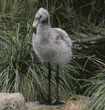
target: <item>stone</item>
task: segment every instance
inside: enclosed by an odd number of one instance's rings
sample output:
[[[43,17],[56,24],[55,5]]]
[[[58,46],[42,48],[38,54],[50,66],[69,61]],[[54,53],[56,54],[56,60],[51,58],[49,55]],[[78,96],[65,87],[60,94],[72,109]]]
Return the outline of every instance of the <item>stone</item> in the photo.
[[[24,99],[23,95],[20,93],[0,93],[0,110],[26,110],[25,100]]]

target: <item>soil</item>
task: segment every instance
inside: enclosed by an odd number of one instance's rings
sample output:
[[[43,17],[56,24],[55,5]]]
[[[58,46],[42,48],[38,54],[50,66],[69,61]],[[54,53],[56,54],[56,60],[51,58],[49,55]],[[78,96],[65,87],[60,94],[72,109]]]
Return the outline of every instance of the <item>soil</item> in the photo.
[[[81,110],[82,107],[87,105],[85,105],[86,103],[85,104],[87,97],[81,96],[76,96],[74,97],[73,97],[68,100],[67,101],[65,104],[59,105],[54,106],[56,105],[49,105],[39,104],[38,100],[37,102],[28,102],[26,103],[27,109],[28,110]]]

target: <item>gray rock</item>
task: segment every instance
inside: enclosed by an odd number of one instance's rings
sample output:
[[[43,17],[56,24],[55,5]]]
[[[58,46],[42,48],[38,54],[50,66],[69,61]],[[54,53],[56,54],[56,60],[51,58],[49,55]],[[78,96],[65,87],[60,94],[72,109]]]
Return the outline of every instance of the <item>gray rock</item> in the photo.
[[[24,98],[22,94],[18,93],[0,93],[0,110],[26,110],[26,107]]]

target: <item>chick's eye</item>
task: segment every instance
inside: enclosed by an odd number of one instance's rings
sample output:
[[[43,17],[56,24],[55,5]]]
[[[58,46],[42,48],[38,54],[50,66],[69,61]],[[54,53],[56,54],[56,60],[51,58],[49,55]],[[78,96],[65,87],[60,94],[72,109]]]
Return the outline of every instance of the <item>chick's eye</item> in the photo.
[[[41,14],[39,18],[43,17],[41,16]]]

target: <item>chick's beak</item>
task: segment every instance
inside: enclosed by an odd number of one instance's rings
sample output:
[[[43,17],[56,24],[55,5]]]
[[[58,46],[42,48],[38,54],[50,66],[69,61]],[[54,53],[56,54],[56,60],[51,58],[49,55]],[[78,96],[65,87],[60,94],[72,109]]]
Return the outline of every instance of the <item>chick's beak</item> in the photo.
[[[38,24],[41,22],[36,20],[33,22],[33,30],[36,35],[36,33]]]

